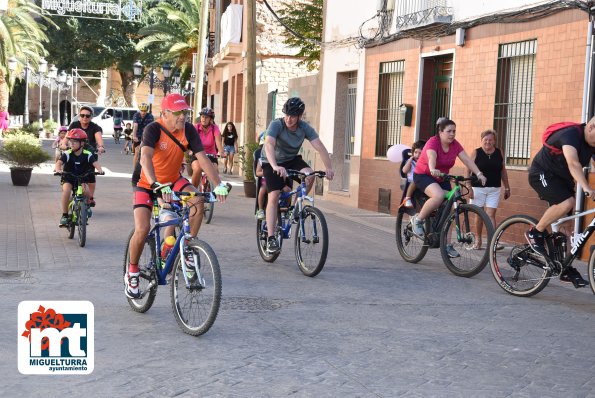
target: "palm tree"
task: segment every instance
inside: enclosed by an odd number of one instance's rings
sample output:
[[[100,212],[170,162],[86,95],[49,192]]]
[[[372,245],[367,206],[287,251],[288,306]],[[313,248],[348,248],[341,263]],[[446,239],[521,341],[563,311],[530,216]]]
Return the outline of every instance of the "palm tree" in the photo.
[[[191,68],[192,54],[196,52],[199,34],[200,10],[201,0],[173,0],[169,2],[161,2],[149,11],[149,16],[156,22],[139,30],[139,34],[145,36],[137,45],[136,50],[141,51],[149,48],[154,55],[160,54],[163,61],[175,61],[185,74]]]
[[[22,69],[28,61],[35,65],[40,58],[46,54],[43,43],[47,38],[41,26],[34,18],[39,17],[46,18],[42,16],[42,9],[29,0],[10,0],[8,4],[8,11],[0,16],[0,106],[7,107],[8,103],[9,91],[15,79],[10,77],[10,73],[8,69],[8,58],[15,57]]]

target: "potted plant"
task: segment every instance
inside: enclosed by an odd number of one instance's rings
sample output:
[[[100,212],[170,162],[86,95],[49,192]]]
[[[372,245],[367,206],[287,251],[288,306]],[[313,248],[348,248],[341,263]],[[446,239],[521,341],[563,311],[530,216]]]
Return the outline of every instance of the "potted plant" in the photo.
[[[243,171],[244,179],[244,191],[246,197],[256,197],[256,189],[254,171],[254,160],[253,155],[254,151],[258,149],[259,145],[255,142],[245,144],[238,149],[238,154],[237,158]]]
[[[0,160],[10,165],[11,177],[14,186],[27,186],[30,180],[33,167],[37,166],[42,163],[51,159],[50,155],[42,148],[38,139],[31,135],[20,131],[18,131],[6,137],[3,145],[0,149]]]
[[[51,119],[47,119],[43,124],[43,125],[45,132],[46,138],[49,138],[53,136],[57,130],[58,126],[58,123]]]

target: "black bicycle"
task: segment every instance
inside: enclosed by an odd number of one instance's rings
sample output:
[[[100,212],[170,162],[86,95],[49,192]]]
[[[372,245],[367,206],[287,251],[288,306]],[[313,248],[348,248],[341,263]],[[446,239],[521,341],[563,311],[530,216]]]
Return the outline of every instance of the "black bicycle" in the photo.
[[[469,204],[464,197],[470,190],[463,182],[475,180],[476,177],[465,178],[461,176],[447,175],[442,175],[442,179],[454,181],[456,186],[445,194],[445,200],[438,209],[431,214],[425,221],[424,229],[426,233],[422,236],[416,235],[412,228],[411,218],[421,209],[428,197],[417,189],[413,196],[414,208],[408,208],[401,206],[398,212],[396,223],[396,242],[399,253],[406,262],[416,263],[423,259],[429,248],[439,248],[445,265],[453,274],[463,277],[472,277],[484,269],[488,261],[488,250],[477,246],[480,236],[480,221],[485,227],[484,231],[487,235],[486,243],[490,241],[494,231],[491,221],[483,209],[475,205]]]
[[[90,171],[81,175],[77,175],[70,172],[63,171],[61,172],[55,172],[54,175],[61,176],[69,176],[75,178],[75,186],[73,186],[71,199],[68,205],[68,223],[64,226],[68,232],[68,238],[73,239],[75,232],[75,227],[78,231],[78,242],[80,247],[84,247],[86,243],[86,228],[91,210],[88,206],[87,202],[87,198],[84,193],[86,184],[83,180],[92,175],[102,175],[105,173],[101,173]]]
[[[589,214],[595,213],[595,208],[570,216],[561,218],[551,225],[553,232],[546,237],[546,248],[547,256],[543,256],[535,252],[530,246],[524,233],[537,224],[537,220],[527,215],[514,215],[503,221],[496,230],[489,246],[490,263],[493,275],[500,287],[507,292],[516,296],[527,297],[535,295],[546,287],[550,279],[560,276],[576,259],[595,229],[595,219],[593,219],[583,232],[575,234],[569,253],[566,235],[558,230],[559,226],[569,220],[581,218]],[[595,294],[595,251],[590,254],[588,265],[588,273],[591,288]],[[504,250],[495,250],[499,245]]]

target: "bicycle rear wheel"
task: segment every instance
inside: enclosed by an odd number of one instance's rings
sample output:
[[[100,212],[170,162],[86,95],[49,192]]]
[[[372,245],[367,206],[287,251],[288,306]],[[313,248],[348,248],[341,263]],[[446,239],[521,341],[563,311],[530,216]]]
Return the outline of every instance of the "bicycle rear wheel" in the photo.
[[[144,245],[142,254],[139,260],[138,264],[140,272],[139,281],[139,288],[143,296],[138,299],[127,298],[129,304],[135,312],[143,313],[150,309],[155,299],[158,287],[157,278],[155,271],[156,263],[157,259],[155,249],[155,242],[154,237],[150,236],[146,240]],[[128,266],[130,261],[129,253],[130,247],[130,241],[134,233],[133,229],[128,238],[124,255],[123,270],[124,279],[128,270]],[[128,282],[124,281],[125,285]]]
[[[193,277],[189,277],[190,286],[186,286],[180,254],[175,260],[171,284],[171,303],[175,318],[178,324],[185,333],[196,336],[201,335],[208,331],[214,323],[218,313],[221,297],[222,284],[219,264],[213,249],[205,242],[197,239],[193,239],[187,243],[185,256],[186,260],[199,269],[202,280],[197,277],[197,273],[192,273]]]
[[[405,211],[399,211],[396,221],[396,242],[399,253],[404,260],[411,263],[416,263],[423,259],[429,249],[428,245],[424,241],[424,240],[413,234],[411,223],[411,216]],[[426,222],[425,230],[429,232],[429,222]]]
[[[475,247],[479,238],[484,242],[489,242],[493,236],[494,228],[490,220],[485,211],[475,205],[469,204],[459,204],[458,211],[454,210],[451,212],[442,229],[440,237],[440,251],[445,265],[453,274],[463,277],[471,277],[482,271],[488,263],[488,254],[487,245],[479,250]],[[485,239],[481,239],[477,225],[478,218],[482,222],[483,226],[482,231],[488,237]],[[454,217],[458,217],[458,223],[459,231],[457,231],[457,223]]]
[[[77,215],[78,233],[78,242],[80,247],[84,247],[86,243],[86,237],[87,215],[88,217],[87,210],[87,205],[84,199],[79,202],[77,207],[75,211],[79,214]]]
[[[495,231],[489,246],[489,259],[492,273],[499,286],[507,292],[516,296],[527,297],[537,294],[548,284],[551,273],[542,256],[535,253],[528,244],[524,235],[531,227],[537,225],[537,219],[524,215],[516,215],[505,219]],[[504,248],[500,250],[496,250],[500,245]]]
[[[267,228],[265,220],[257,220],[256,229],[256,237],[259,253],[265,262],[273,262],[280,256],[281,250],[274,253],[269,253],[267,250]],[[280,214],[278,214],[277,221],[279,228],[276,230],[279,230],[281,223]],[[282,244],[282,239],[278,238],[280,239],[280,247]]]
[[[303,274],[310,277],[313,277],[320,273],[324,266],[328,252],[328,230],[326,221],[322,212],[317,208],[310,206],[304,206],[301,217],[296,226],[295,235],[295,255],[298,266]]]
[[[206,224],[210,224],[211,221],[213,216],[214,210],[214,203],[212,202],[207,202],[209,203],[204,203],[204,213],[203,220],[204,220]],[[207,178],[205,182],[203,185],[203,192],[211,192],[212,190],[212,186],[209,180]]]

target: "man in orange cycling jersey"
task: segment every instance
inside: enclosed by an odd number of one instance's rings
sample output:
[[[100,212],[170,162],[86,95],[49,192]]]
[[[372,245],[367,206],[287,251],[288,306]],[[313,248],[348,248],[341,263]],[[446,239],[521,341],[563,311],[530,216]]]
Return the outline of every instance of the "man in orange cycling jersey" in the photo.
[[[140,149],[140,163],[141,167],[140,178],[134,189],[134,196],[133,200],[135,231],[130,242],[129,264],[128,271],[124,276],[125,290],[126,296],[130,298],[139,298],[141,294],[139,287],[139,269],[138,264],[149,229],[154,195],[160,195],[164,202],[171,202],[172,189],[176,191],[197,192],[196,188],[187,180],[180,175],[179,171],[184,159],[184,151],[192,150],[192,160],[200,165],[211,180],[218,184],[214,191],[219,200],[223,202],[228,192],[227,186],[222,184],[216,169],[205,155],[204,150],[194,126],[186,121],[187,115],[190,108],[181,94],[170,94],[161,101],[162,117],[145,128]],[[199,229],[202,212],[193,212],[190,217],[191,236],[196,236]],[[202,198],[195,197],[188,201],[192,204],[202,203]]]

